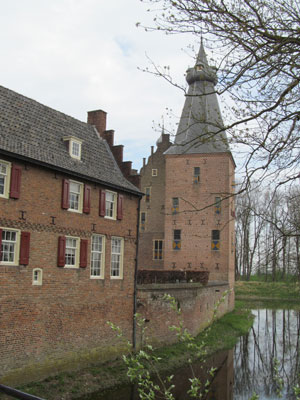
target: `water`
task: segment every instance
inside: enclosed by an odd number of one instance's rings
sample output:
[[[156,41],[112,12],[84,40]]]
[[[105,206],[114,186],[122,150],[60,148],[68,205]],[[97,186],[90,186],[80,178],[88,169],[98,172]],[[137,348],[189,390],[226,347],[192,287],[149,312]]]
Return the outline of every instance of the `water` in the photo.
[[[212,366],[216,367],[217,371],[211,384],[209,394],[201,399],[220,400],[248,400],[255,391],[259,395],[259,400],[277,400],[281,398],[295,400],[293,388],[299,376],[300,311],[291,310],[280,310],[258,309],[252,311],[256,317],[252,328],[246,336],[241,337],[233,350],[221,352],[209,359],[205,368],[197,363],[193,365],[194,374],[205,382],[207,377],[203,369],[207,370]],[[173,381],[175,385],[174,395],[176,400],[189,400],[187,393],[189,386],[189,379],[192,375],[189,366],[175,371]],[[138,400],[139,398],[135,387],[129,386],[101,395],[95,395],[89,398],[93,400]],[[276,392],[279,386],[280,379],[283,379],[283,385],[282,398]]]

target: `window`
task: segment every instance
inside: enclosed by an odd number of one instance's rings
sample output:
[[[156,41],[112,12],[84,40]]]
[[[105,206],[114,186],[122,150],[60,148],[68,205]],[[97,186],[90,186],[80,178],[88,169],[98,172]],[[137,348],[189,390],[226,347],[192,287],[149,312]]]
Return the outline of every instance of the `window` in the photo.
[[[15,165],[0,159],[0,198],[12,198],[17,199],[20,197],[21,179],[21,174],[22,170],[21,166]]]
[[[116,217],[116,195],[115,193],[106,191],[105,213],[105,217],[115,219]]]
[[[123,279],[123,252],[124,242],[122,238],[112,237],[111,242],[111,272],[110,274],[111,278]]]
[[[150,202],[151,193],[151,189],[150,187],[146,187],[145,190],[145,200],[146,202]]]
[[[221,214],[221,197],[215,197],[215,214]]]
[[[173,233],[173,250],[180,250],[181,248],[181,230],[174,230]]]
[[[163,258],[163,240],[154,240],[153,243],[153,260],[162,260]]]
[[[103,279],[104,277],[104,268],[105,262],[104,258],[105,252],[104,253],[105,244],[105,240],[104,236],[100,235],[93,235],[92,237],[91,250],[91,278],[99,278]]]
[[[212,230],[211,247],[212,250],[216,251],[220,250],[220,231],[218,230]]]
[[[79,238],[73,237],[66,237],[65,256],[65,267],[73,267],[78,268],[79,266]]]
[[[81,159],[81,151],[82,141],[79,139],[72,136],[68,136],[63,138],[64,141],[68,142],[69,149],[69,153],[72,158],[79,160]]]
[[[43,273],[42,269],[38,268],[37,268],[33,269],[32,285],[42,285],[42,273]]]
[[[141,230],[145,230],[146,216],[146,212],[141,212],[140,217],[140,226]]]
[[[179,211],[179,198],[175,197],[177,198],[172,198],[172,214],[177,214]]]
[[[60,236],[58,239],[58,266],[60,267],[79,268],[77,267],[86,268],[87,266],[87,258],[88,240],[82,239],[76,237]]]
[[[100,190],[99,205],[99,215],[106,218],[122,220],[123,218],[123,210],[124,196],[120,194],[113,192],[102,190]]]
[[[69,206],[68,211],[82,212],[82,201],[83,195],[82,197],[83,188],[83,184],[74,181],[70,181],[69,192]]]
[[[5,162],[1,160],[0,163],[0,197],[3,197],[8,198],[9,193],[9,189],[10,171],[10,163]]]
[[[158,170],[156,169],[152,169],[152,176],[154,177],[158,175]]]
[[[1,255],[1,264],[18,265],[19,263],[19,236],[20,232],[17,230],[9,230],[3,229],[2,232]]]
[[[62,179],[62,200],[61,207],[69,211],[81,213],[82,212],[89,214],[91,205],[91,188],[89,185],[83,184],[79,182],[73,181],[66,179]]]
[[[200,182],[200,167],[194,167],[193,183],[196,184]]]

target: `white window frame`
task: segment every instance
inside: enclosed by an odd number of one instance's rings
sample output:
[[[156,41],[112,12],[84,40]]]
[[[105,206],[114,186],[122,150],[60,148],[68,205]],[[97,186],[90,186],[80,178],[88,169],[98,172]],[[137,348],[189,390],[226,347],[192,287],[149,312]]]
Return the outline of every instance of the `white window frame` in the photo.
[[[34,285],[41,286],[42,284],[43,274],[43,270],[40,268],[35,268],[34,270],[33,268],[32,281],[32,285]]]
[[[5,176],[4,181],[4,193],[0,193],[0,197],[3,198],[8,198],[9,196],[10,179],[11,175],[11,163],[3,160],[0,160],[0,176]],[[1,164],[5,166],[6,168],[6,172],[5,174],[1,172]]]
[[[78,209],[75,209],[70,207],[69,206],[68,211],[79,213],[82,213],[83,205],[83,183],[71,180],[69,182],[69,205],[71,205],[71,193],[75,193],[76,192],[71,192],[71,185],[74,184],[79,185],[79,193],[77,193],[78,195]]]
[[[80,237],[66,236],[65,253],[65,268],[79,268],[80,249]],[[75,260],[74,264],[67,264],[67,249],[73,249],[75,250],[74,254],[75,256]],[[67,244],[68,240],[75,240],[76,246],[74,247],[69,246],[68,248]]]
[[[152,169],[152,176],[155,177],[158,175],[158,170],[156,169]]]
[[[68,141],[69,153],[69,155],[73,158],[77,160],[81,160],[82,141],[82,140],[72,136],[68,136],[63,138],[64,141]],[[78,153],[73,151],[74,150],[73,145],[74,144],[78,145]]]
[[[103,235],[97,234],[93,234],[91,238],[91,251],[90,270],[90,278],[93,279],[104,279],[105,275],[105,236]],[[93,267],[93,262],[94,254],[100,254],[100,275],[92,275]],[[98,237],[102,239],[102,247],[101,251],[95,250],[93,248],[93,238],[95,238]]]
[[[123,270],[124,250],[124,238],[120,237],[111,237],[111,258],[110,277],[112,279],[123,279]],[[119,259],[118,264],[119,274],[117,275],[113,275],[112,273],[113,269],[114,255],[119,256]],[[120,252],[113,252],[113,250],[114,240],[119,240],[120,242]]]
[[[13,251],[14,256],[14,260],[12,261],[0,261],[0,265],[14,266],[18,266],[19,265],[20,245],[20,230],[8,228],[6,227],[1,227],[2,231],[2,236],[4,231],[7,232],[15,232],[16,234],[16,239],[15,241],[11,241],[3,239],[3,236],[2,239],[2,243],[1,248],[3,249],[3,247],[4,243],[14,243],[14,253]],[[1,259],[3,258],[3,250],[1,251],[2,256]]]
[[[108,191],[106,191],[105,202],[105,218],[116,220],[117,212],[117,199],[118,197],[116,192]],[[107,213],[108,209],[107,207],[107,203],[109,203],[113,205],[112,210],[111,207],[109,208],[112,212],[112,215],[108,215]],[[108,194],[114,196],[113,199],[113,201],[108,200]]]

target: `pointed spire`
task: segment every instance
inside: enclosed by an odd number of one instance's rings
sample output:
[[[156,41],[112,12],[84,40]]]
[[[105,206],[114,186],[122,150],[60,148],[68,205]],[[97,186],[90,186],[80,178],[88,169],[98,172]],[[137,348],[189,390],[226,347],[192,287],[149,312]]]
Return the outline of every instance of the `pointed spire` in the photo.
[[[209,66],[204,49],[202,37],[200,47],[195,66],[187,71],[186,79],[189,85],[189,87],[175,139],[175,144],[166,151],[166,154],[192,154],[227,152],[230,151],[225,131],[214,85],[217,81],[216,71]]]
[[[201,40],[200,49],[197,58],[196,62],[196,66],[202,65],[206,67],[208,67],[208,63],[205,52],[203,42],[203,40],[201,36]]]

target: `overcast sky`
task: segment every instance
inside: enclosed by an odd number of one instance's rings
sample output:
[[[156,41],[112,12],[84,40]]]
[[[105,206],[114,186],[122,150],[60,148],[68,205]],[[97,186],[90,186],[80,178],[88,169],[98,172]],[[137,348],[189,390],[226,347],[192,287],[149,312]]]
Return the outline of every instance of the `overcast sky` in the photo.
[[[153,120],[156,125],[162,122],[163,115],[167,129],[176,123],[176,118],[168,119],[166,108],[172,109],[175,116],[179,117],[184,101],[183,92],[173,87],[163,80],[138,70],[149,66],[148,55],[157,65],[170,65],[171,71],[178,83],[185,84],[184,74],[188,66],[193,66],[193,60],[185,48],[191,43],[195,44],[195,38],[188,36],[167,36],[160,32],[148,32],[136,27],[136,22],[149,23],[152,16],[147,13],[146,5],[137,0],[0,0],[1,9],[0,20],[0,52],[1,56],[0,69],[1,85],[31,98],[62,112],[84,121],[89,110],[102,109],[108,113],[107,129],[115,129],[115,144],[125,144],[125,159],[134,161],[134,168],[140,168],[143,157],[148,157],[150,153],[150,146],[154,145],[160,134],[153,129]]]

